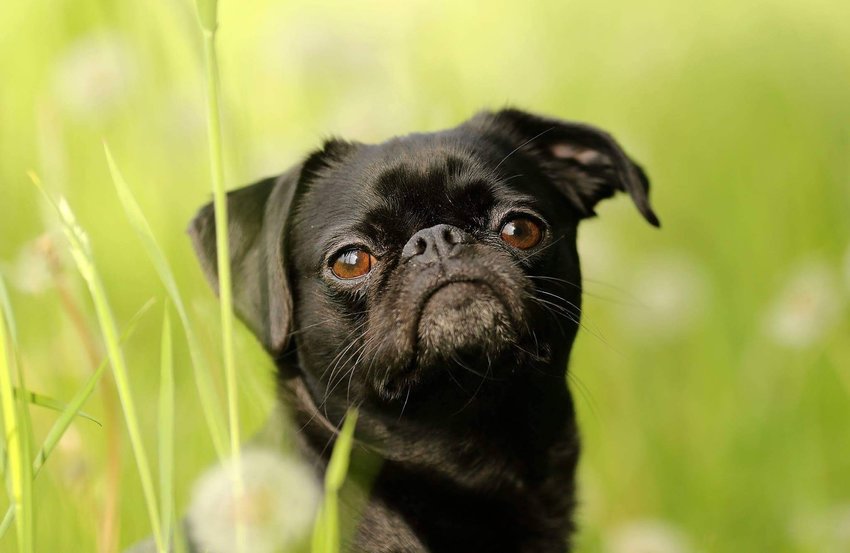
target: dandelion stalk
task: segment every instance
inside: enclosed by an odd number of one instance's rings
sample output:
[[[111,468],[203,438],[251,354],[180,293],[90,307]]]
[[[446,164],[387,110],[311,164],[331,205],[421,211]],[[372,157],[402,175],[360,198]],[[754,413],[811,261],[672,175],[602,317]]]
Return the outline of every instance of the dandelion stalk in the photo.
[[[122,454],[120,426],[120,406],[113,380],[106,374],[98,381],[104,412],[106,463],[102,509],[99,514],[98,549],[99,553],[110,553],[118,548],[118,510],[121,481]],[[101,357],[96,339],[76,296],[69,288],[65,278],[63,263],[57,254],[52,240],[47,238],[42,241],[41,248],[56,289],[62,307],[69,319],[89,360],[93,371],[98,367]]]
[[[233,339],[233,309],[228,230],[228,214],[224,175],[220,113],[220,87],[216,47],[217,15],[217,0],[197,0],[198,15],[204,43],[207,94],[208,136],[216,231],[217,262],[219,289],[222,344],[226,381],[231,454],[233,466],[233,485],[236,498],[244,494],[244,485],[242,481],[238,411],[238,402]],[[243,529],[239,517],[236,522],[237,550],[241,551]]]
[[[62,199],[57,205],[41,186],[40,180],[34,173],[30,173],[31,178],[60,217],[64,233],[70,244],[71,253],[80,272],[87,284],[91,295],[112,368],[139,475],[157,549],[162,553],[166,551],[161,529],[159,511],[149,463],[144,443],[141,434],[134,400],[131,393],[127,368],[118,338],[117,328],[104,286],[95,265],[87,236],[79,226],[73,213],[67,203]]]
[[[204,361],[198,340],[190,321],[183,299],[170,266],[161,247],[156,240],[149,224],[119,169],[116,164],[108,146],[104,144],[107,160],[115,188],[129,221],[140,239],[176,311],[182,325],[192,362],[194,379],[197,388],[203,415],[219,459],[224,459],[226,452],[226,439],[210,371]]]

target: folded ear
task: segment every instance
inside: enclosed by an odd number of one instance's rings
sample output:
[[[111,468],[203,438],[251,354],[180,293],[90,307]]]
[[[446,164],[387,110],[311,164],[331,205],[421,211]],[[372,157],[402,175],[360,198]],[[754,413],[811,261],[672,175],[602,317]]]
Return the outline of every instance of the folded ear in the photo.
[[[266,179],[227,194],[229,243],[234,309],[237,315],[258,338],[267,350],[274,355],[282,353],[287,345],[292,315],[292,298],[284,267],[283,251],[284,229],[301,169],[300,165],[279,176]],[[210,203],[203,207],[190,223],[189,232],[204,273],[217,293],[219,289],[214,205]]]
[[[660,222],[650,206],[648,196],[649,184],[647,176],[640,166],[629,158],[617,142],[605,131],[586,124],[541,117],[515,109],[506,109],[498,112],[481,114],[472,120],[478,124],[507,138],[516,150],[532,155],[544,172],[575,207],[582,217],[595,216],[594,208],[600,200],[610,197],[618,190],[628,192],[639,211],[650,224],[660,227]]]

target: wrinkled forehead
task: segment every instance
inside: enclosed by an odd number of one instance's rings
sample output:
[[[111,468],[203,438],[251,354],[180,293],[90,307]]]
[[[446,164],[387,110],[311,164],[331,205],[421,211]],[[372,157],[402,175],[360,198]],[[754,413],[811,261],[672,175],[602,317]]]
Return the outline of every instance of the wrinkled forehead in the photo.
[[[295,223],[303,231],[310,229],[326,242],[355,233],[378,238],[386,242],[402,242],[419,229],[438,224],[452,224],[461,228],[480,226],[497,210],[517,204],[532,204],[539,201],[538,195],[524,188],[515,163],[499,163],[505,154],[491,145],[460,139],[450,135],[413,135],[378,145],[361,146],[347,158],[311,184],[301,200]]]

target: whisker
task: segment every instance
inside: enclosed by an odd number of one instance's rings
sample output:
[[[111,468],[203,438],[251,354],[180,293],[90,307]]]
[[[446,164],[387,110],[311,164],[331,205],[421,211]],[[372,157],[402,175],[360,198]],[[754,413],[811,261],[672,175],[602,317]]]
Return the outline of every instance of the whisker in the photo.
[[[353,376],[353,373],[356,368],[356,361],[347,371],[339,376],[335,383],[333,383],[333,376],[329,379],[324,399],[321,404],[325,404],[336,389],[348,375]],[[357,355],[365,349],[374,338],[374,337],[364,342],[350,354],[342,364],[343,366],[353,359],[355,355]],[[349,394],[346,401],[350,403],[350,379],[349,381]]]
[[[456,378],[453,374],[447,364],[446,369],[447,373],[450,378],[458,387],[462,392],[467,393],[466,389],[462,386],[462,385]],[[451,358],[455,359],[455,357],[453,353]],[[456,360],[456,362],[460,362],[458,361]]]
[[[339,433],[347,413],[344,413],[342,417],[338,423],[333,425],[336,430],[329,438],[319,455],[319,458],[324,458],[325,454],[328,450],[335,438]],[[329,423],[331,421],[328,419]]]
[[[349,332],[342,340],[343,344],[343,348],[345,348],[362,338],[362,337],[365,332],[363,333],[355,339],[351,339],[353,335],[363,328],[368,322],[364,320],[360,323],[354,326]],[[344,354],[346,350],[342,349],[329,363],[325,369],[320,376],[320,379],[324,377],[331,365],[333,363],[337,356]]]
[[[527,254],[522,257],[522,261],[526,260],[532,256],[537,254],[557,244],[562,240],[566,238],[566,235],[562,235],[557,238],[550,243],[543,247],[537,249],[532,252]]]
[[[575,375],[568,370],[566,374],[568,380],[575,385],[577,390],[585,401],[594,417],[598,419],[598,413],[594,399],[588,387]]]
[[[634,306],[641,306],[645,307],[645,305],[631,295],[631,299],[635,301],[628,301],[608,296],[595,293],[590,291],[585,287],[573,282],[560,278],[541,275],[528,275],[528,279],[535,280],[551,281],[560,284],[571,286],[581,291],[582,295],[621,305]],[[583,278],[584,281],[591,282],[588,278]]]
[[[407,393],[401,411],[397,420],[397,421],[401,421],[404,412],[409,399],[412,386],[408,386]]]
[[[338,316],[333,316],[311,324],[301,327],[297,330],[291,331],[288,336],[293,336],[304,332],[307,330],[323,325],[327,323],[339,320]],[[357,316],[366,314],[369,310],[364,310],[362,311],[354,312],[349,315],[353,316]]]
[[[488,354],[487,359],[488,363],[487,368],[484,375],[478,385],[475,391],[468,401],[459,409],[451,415],[453,416],[457,415],[469,406],[475,399],[482,388],[485,381],[490,373],[492,366],[492,361]]]
[[[479,377],[479,378],[488,379],[487,375],[476,371],[464,363],[457,357],[455,353],[452,353],[451,356],[452,360],[460,367],[465,370]],[[489,380],[496,381],[505,380],[503,379],[489,378]]]
[[[494,174],[502,164],[515,153],[541,136],[549,132],[555,128],[554,126],[541,132],[525,141],[518,146],[513,150],[506,155],[495,167],[493,170]]]
[[[638,297],[626,289],[604,281],[584,276],[581,278],[585,282],[605,287],[611,290],[622,294],[637,305],[644,307],[648,306]]]
[[[352,379],[355,371],[360,362],[373,343],[378,342],[379,336],[377,335],[371,337],[366,341],[357,358],[354,362],[348,376],[347,397],[347,401],[350,402],[350,395]],[[384,340],[380,340],[381,342]]]
[[[569,313],[570,318],[588,332],[594,335],[604,343],[610,347],[602,331],[593,322],[588,315],[584,314],[581,308],[569,300],[551,292],[537,288],[537,292],[542,293],[568,304],[576,312],[574,312],[564,306],[557,305],[566,313]],[[541,298],[535,298],[551,305],[555,303]],[[582,316],[588,321],[586,324],[580,320]]]
[[[561,320],[557,313],[544,303],[540,301],[536,296],[529,294],[525,294],[525,297],[534,302],[542,308],[546,314],[551,315],[558,327],[561,334],[564,334],[564,329],[561,323]]]

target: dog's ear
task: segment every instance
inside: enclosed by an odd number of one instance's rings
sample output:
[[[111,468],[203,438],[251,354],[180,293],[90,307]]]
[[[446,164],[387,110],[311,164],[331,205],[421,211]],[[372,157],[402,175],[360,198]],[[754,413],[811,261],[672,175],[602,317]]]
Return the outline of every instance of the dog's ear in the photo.
[[[293,299],[288,281],[284,256],[285,231],[296,190],[299,185],[319,176],[331,168],[355,148],[355,144],[335,139],[328,139],[320,150],[315,151],[302,162],[279,176],[265,179],[227,194],[229,247],[234,307],[236,314],[257,337],[269,353],[276,357],[283,353],[288,345],[292,322]],[[189,232],[204,273],[217,293],[219,288],[214,205],[210,203],[204,206],[190,223]]]
[[[229,248],[234,308],[237,315],[274,356],[283,352],[287,344],[292,314],[292,299],[284,268],[283,251],[284,229],[301,169],[300,165],[285,173],[227,193]],[[219,287],[214,207],[211,203],[204,206],[190,223],[189,232],[204,273],[217,293]]]
[[[646,174],[640,166],[629,158],[618,143],[605,131],[586,124],[541,117],[514,109],[507,109],[492,113],[481,113],[471,121],[488,132],[494,132],[509,140],[509,145],[515,149],[512,153],[522,152],[531,155],[543,171],[566,197],[582,217],[595,216],[594,208],[600,200],[610,197],[618,190],[628,192],[639,211],[651,225],[660,226],[659,220],[651,208],[648,197],[649,182]]]

